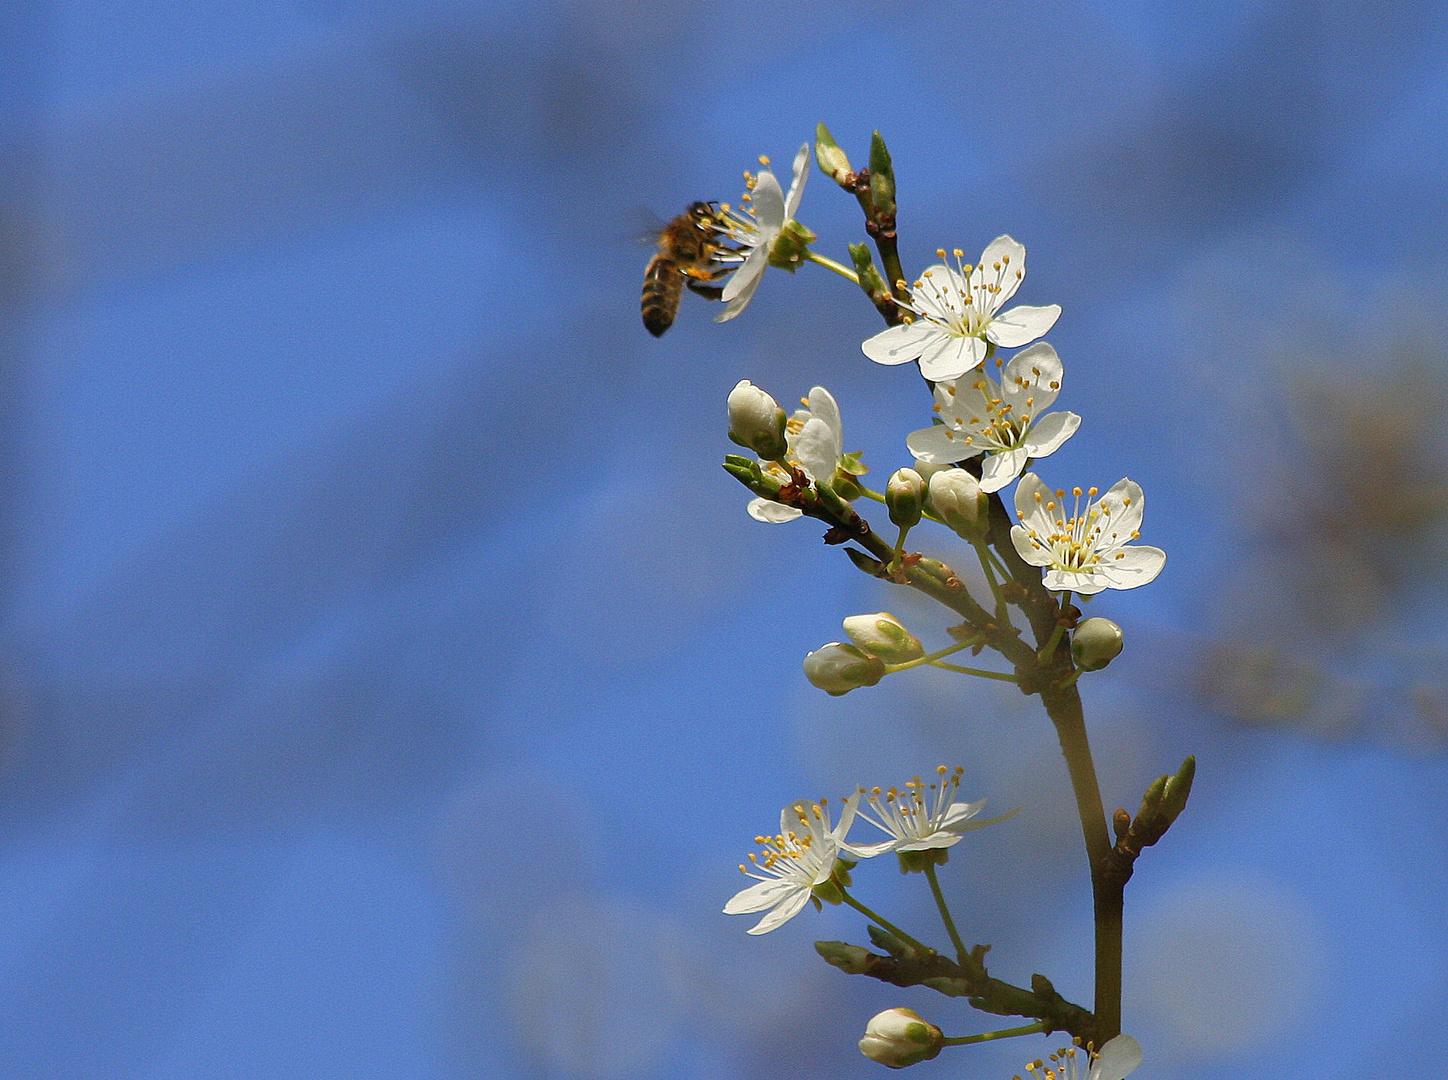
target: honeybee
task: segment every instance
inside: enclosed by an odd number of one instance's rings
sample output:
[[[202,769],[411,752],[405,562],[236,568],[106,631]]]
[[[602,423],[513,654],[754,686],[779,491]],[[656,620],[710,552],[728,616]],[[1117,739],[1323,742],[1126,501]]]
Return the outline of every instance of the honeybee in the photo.
[[[722,299],[722,287],[710,284],[733,269],[732,264],[718,262],[721,253],[733,253],[733,249],[719,242],[724,233],[715,205],[705,202],[693,202],[685,212],[669,222],[657,235],[657,252],[648,263],[643,284],[641,309],[644,326],[656,337],[662,335],[672,324],[677,314],[684,286],[698,294],[714,300]]]

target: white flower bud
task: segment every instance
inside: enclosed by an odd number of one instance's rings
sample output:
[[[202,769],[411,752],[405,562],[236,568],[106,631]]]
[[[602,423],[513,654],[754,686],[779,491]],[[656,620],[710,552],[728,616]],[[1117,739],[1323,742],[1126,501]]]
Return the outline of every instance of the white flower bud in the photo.
[[[862,650],[890,664],[902,663],[917,659],[924,655],[924,650],[919,640],[892,615],[884,612],[852,616],[843,620],[843,627],[850,640]]]
[[[942,1030],[925,1021],[911,1009],[897,1007],[877,1014],[869,1022],[864,1036],[859,1043],[860,1050],[867,1058],[892,1068],[902,1068],[936,1057],[944,1044]]]
[[[931,474],[928,485],[928,499],[931,510],[962,538],[974,540],[983,539],[988,531],[989,495],[982,490],[976,478],[963,468],[951,468]]]
[[[1073,633],[1071,647],[1073,659],[1078,667],[1085,671],[1094,671],[1105,667],[1122,651],[1124,642],[1123,633],[1120,627],[1112,621],[1104,618],[1092,617],[1081,622]]]
[[[892,475],[886,486],[885,498],[891,521],[901,528],[911,528],[920,521],[923,509],[925,482],[915,470],[908,468],[901,468]]]
[[[807,655],[803,663],[805,674],[812,684],[834,696],[840,696],[858,687],[876,685],[885,674],[884,662],[851,644],[831,642]]]
[[[777,460],[785,455],[787,446],[785,435],[786,415],[770,395],[747,380],[739,381],[728,396],[729,438],[737,444],[753,451],[763,460]]]

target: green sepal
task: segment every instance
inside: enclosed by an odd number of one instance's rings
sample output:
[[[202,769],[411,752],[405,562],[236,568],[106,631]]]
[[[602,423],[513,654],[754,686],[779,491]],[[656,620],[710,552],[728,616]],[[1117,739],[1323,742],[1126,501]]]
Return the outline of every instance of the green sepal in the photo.
[[[929,867],[945,865],[949,859],[949,852],[947,848],[934,848],[921,850],[896,852],[901,874],[925,872]]]
[[[771,246],[768,261],[770,266],[794,272],[807,260],[809,244],[817,239],[817,235],[794,219],[790,219],[785,224]]]
[[[918,954],[916,950],[889,932],[871,922],[867,928],[872,943],[895,959],[908,961],[916,958]]]

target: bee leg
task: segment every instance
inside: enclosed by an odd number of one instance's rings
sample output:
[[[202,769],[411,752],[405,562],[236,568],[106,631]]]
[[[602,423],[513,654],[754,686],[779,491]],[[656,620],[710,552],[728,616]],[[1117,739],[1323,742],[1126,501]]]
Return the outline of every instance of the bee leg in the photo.
[[[693,292],[710,300],[722,300],[723,286],[710,285],[690,278],[686,283],[688,288]]]

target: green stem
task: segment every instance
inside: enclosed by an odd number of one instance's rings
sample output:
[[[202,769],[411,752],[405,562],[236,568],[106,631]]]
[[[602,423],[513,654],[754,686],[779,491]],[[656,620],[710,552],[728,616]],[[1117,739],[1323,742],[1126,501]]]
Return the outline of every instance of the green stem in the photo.
[[[983,572],[996,601],[996,614],[998,622],[1004,625],[1009,623],[1008,607],[997,576],[997,568],[1004,574],[1004,568],[1000,566],[989,548],[981,539],[972,542],[982,567]]]
[[[1065,630],[1065,613],[1069,603],[1070,591],[1068,590],[1062,593],[1059,603],[1060,616],[1047,642],[1042,648],[1039,655],[1043,661],[1048,661],[1054,652]]]
[[[957,930],[938,881],[936,868],[934,864],[926,864],[925,873],[942,919],[957,953],[957,957],[962,959],[967,956],[968,952]]]
[[[819,254],[811,250],[808,254],[808,260],[835,272],[848,279],[857,285],[859,284],[859,277],[856,272],[840,263]]]
[[[931,665],[945,670],[1013,683],[1019,685],[1019,680],[1015,675],[967,667],[948,663],[941,661],[935,661]]]
[[[924,956],[935,954],[935,950],[923,944],[873,911],[849,894],[842,886],[839,891],[844,902],[859,911],[883,929]]]
[[[942,1045],[963,1045],[1034,1034],[1049,1031],[1051,1026],[1043,1021],[1015,1028],[983,1033],[971,1036],[951,1037],[942,1038]]]
[[[971,647],[971,643],[967,642],[952,645],[933,653],[908,661],[904,661],[897,664],[886,664],[886,671],[892,673],[922,666],[933,665],[939,659]]]
[[[1095,986],[1094,1011],[1098,1025],[1098,1044],[1120,1033],[1122,977],[1122,928],[1125,880],[1108,872],[1111,864],[1111,847],[1104,808],[1088,740],[1080,697],[1074,685],[1051,687],[1042,691],[1042,700],[1056,728],[1072,784],[1088,856],[1092,884],[1095,927]]]

